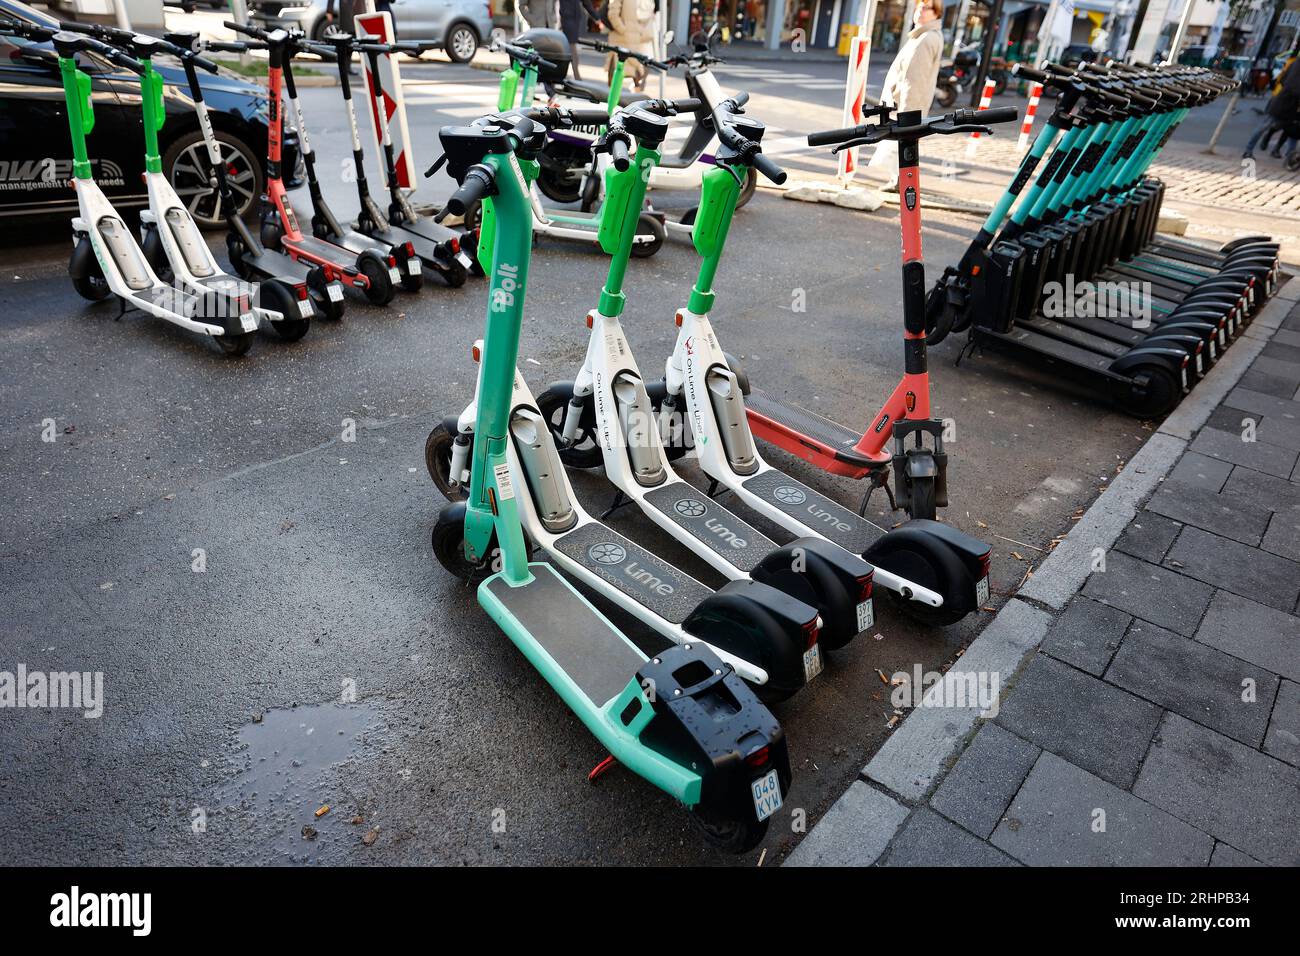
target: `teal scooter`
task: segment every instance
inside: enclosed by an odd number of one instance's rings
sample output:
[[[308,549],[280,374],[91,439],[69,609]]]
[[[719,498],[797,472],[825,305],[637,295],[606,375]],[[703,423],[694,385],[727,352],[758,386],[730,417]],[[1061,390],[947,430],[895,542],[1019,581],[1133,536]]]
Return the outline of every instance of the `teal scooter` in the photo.
[[[688,641],[648,658],[549,564],[530,561],[517,498],[524,490],[513,487],[507,451],[516,367],[532,241],[530,183],[519,166],[536,162],[549,130],[604,123],[606,111],[544,108],[489,115],[466,127],[443,127],[439,136],[445,151],[433,170],[444,165],[459,185],[440,215],[461,215],[476,201],[491,209],[495,223],[490,251],[490,282],[485,336],[475,351],[480,366],[468,500],[451,504],[440,513],[431,538],[436,558],[450,573],[477,585],[478,601],[612,756],[591,772],[592,779],[615,760],[685,804],[709,843],[736,853],[751,849],[761,840],[788,790],[791,774],[785,735],[779,723],[739,676],[708,647]]]

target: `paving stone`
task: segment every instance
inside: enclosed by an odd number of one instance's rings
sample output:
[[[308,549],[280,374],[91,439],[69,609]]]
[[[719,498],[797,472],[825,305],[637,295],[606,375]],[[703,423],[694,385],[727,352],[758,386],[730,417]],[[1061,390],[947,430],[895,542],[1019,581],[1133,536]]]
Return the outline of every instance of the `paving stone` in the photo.
[[[1288,612],[1294,608],[1300,595],[1300,563],[1188,526],[1181,533],[1164,560],[1164,567],[1176,569],[1179,573],[1220,587]]]
[[[1209,427],[1214,428],[1232,434],[1239,434],[1248,426],[1242,423],[1247,421],[1251,422],[1253,428],[1258,429],[1264,420],[1262,416],[1255,413],[1244,412],[1231,406],[1220,405],[1209,415],[1204,424]]]
[[[1237,466],[1233,471],[1224,487],[1224,491],[1249,496],[1274,512],[1293,512],[1300,517],[1300,483],[1269,475],[1248,468]]]
[[[1290,399],[1295,395],[1296,386],[1291,383],[1289,377],[1281,377],[1270,375],[1261,371],[1252,370],[1243,375],[1238,384],[1250,390],[1283,399]]]
[[[1300,515],[1287,512],[1273,515],[1260,545],[1263,550],[1300,563]]]
[[[1300,332],[1280,329],[1273,334],[1272,342],[1291,346],[1300,347]]]
[[[1213,458],[1246,466],[1265,473],[1288,478],[1296,464],[1298,453],[1294,450],[1258,441],[1251,442],[1243,441],[1240,433],[1232,433],[1209,427],[1200,430],[1189,449]]]
[[[1047,751],[1038,760],[990,841],[1018,860],[1032,866],[1205,866],[1210,860],[1214,841],[1205,833]],[[1104,822],[1104,832],[1094,832],[1094,827]]]
[[[1198,641],[1293,680],[1300,681],[1300,618],[1260,604],[1247,598],[1222,590],[1216,593],[1195,636]]]
[[[1234,466],[1231,462],[1221,461],[1196,452],[1188,451],[1167,477],[1165,481],[1177,481],[1181,484],[1204,488],[1216,493],[1222,489]]]
[[[1049,655],[1097,676],[1101,676],[1122,639],[1132,619],[1130,614],[1078,595],[1065,612],[1052,626],[1042,644],[1042,650]]]
[[[1017,866],[1016,862],[999,850],[940,816],[928,808],[921,808],[913,814],[895,838],[881,866],[942,866],[957,867]]]
[[[1001,707],[996,723],[1018,736],[1071,761],[1118,786],[1130,787],[1162,713],[1158,708],[1122,690],[1041,654],[1032,659]]]
[[[1232,538],[1245,544],[1255,545],[1259,543],[1267,527],[1271,513],[1268,507],[1253,497],[1230,491],[1216,492],[1205,486],[1187,485],[1171,478],[1165,481],[1147,506],[1149,510],[1166,517]]]
[[[1223,842],[1216,842],[1210,861],[1210,867],[1263,867],[1262,863]]]
[[[1004,811],[1040,753],[1040,749],[992,723],[986,723],[949,773],[931,799],[931,805],[942,814],[979,836],[987,838],[996,826]]]
[[[1300,402],[1284,399],[1238,386],[1228,396],[1224,401],[1226,405],[1265,417],[1300,421]]]
[[[1266,358],[1300,368],[1300,348],[1279,340],[1275,334],[1260,354]]]
[[[1256,436],[1262,442],[1294,450],[1300,449],[1300,422],[1288,420],[1264,418],[1257,426]]]
[[[1251,371],[1258,372],[1280,379],[1295,382],[1293,388],[1300,387],[1300,363],[1260,355],[1251,366]]]
[[[1121,552],[1112,552],[1107,556],[1105,572],[1095,572],[1088,579],[1082,591],[1086,596],[1183,634],[1193,634],[1214,590],[1201,582],[1162,567],[1135,559]]]
[[[860,780],[856,780],[798,845],[785,864],[792,866],[869,866],[877,860],[907,816],[909,810],[890,797],[876,790]]]
[[[1105,675],[1106,680],[1139,696],[1256,748],[1263,740],[1278,687],[1278,678],[1258,665],[1248,663],[1196,641],[1139,620],[1131,628]],[[1254,681],[1254,699],[1248,703],[1242,700],[1244,680]]]
[[[1132,793],[1267,864],[1300,866],[1300,828],[1296,824],[1296,809],[1300,804],[1300,770],[1172,713],[1165,716]]]
[[[1263,749],[1268,753],[1292,765],[1300,766],[1300,684],[1283,679],[1268,727]]]

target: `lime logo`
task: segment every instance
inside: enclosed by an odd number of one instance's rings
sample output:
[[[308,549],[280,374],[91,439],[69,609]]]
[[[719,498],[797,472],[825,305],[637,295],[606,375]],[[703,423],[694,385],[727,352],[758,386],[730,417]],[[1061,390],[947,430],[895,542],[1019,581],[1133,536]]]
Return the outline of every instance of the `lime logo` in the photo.
[[[693,498],[687,498],[679,500],[675,503],[674,507],[677,513],[685,517],[692,518],[699,517],[705,514],[706,510],[706,505],[702,502]]]
[[[613,565],[622,563],[626,559],[627,553],[623,547],[613,542],[605,542],[591,546],[588,550],[588,555],[594,562],[605,565]]]
[[[802,504],[807,500],[807,496],[801,489],[790,486],[779,486],[774,491],[774,497],[779,501],[788,505],[797,505]]]

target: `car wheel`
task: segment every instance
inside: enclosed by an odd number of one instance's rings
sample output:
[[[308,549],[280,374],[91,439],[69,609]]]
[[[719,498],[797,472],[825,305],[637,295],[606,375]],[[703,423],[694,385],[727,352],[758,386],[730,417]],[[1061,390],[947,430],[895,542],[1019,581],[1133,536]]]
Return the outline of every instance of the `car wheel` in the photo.
[[[474,28],[467,23],[461,22],[452,25],[448,31],[444,46],[445,51],[453,62],[460,63],[465,63],[471,61],[478,50],[479,40]]]
[[[193,131],[181,136],[170,144],[163,157],[163,169],[176,193],[185,204],[200,229],[210,229],[224,224],[218,192],[210,181],[207,148],[201,132]],[[264,175],[258,152],[242,139],[223,130],[215,133],[220,148],[237,215],[247,218],[256,210],[257,201],[263,190]]]

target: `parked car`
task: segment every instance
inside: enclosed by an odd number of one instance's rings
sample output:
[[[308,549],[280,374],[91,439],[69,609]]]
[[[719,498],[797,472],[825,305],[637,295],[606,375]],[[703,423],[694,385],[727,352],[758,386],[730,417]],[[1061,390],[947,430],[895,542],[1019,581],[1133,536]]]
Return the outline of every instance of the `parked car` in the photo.
[[[74,214],[78,206],[71,182],[72,157],[62,82],[52,43],[34,43],[22,38],[0,35],[0,218]],[[144,168],[144,141],[138,77],[90,52],[79,53],[80,69],[91,77],[96,124],[88,142],[96,182],[120,209],[148,205],[142,179]],[[228,173],[243,215],[254,213],[263,189],[269,110],[264,88],[232,75],[200,74],[211,121],[225,157]],[[164,171],[200,226],[216,226],[219,221],[216,193],[208,179],[203,140],[181,65],[170,57],[159,57],[154,66],[164,79],[165,123],[158,135]],[[57,20],[16,0],[0,0],[0,17],[57,27]],[[299,185],[304,174],[296,133],[289,129],[285,135],[283,169],[294,171],[287,185]]]
[[[471,60],[482,42],[491,35],[493,25],[489,0],[391,0],[391,12],[398,38],[442,40],[444,52],[455,62],[462,63]],[[327,0],[250,0],[250,19],[267,28],[298,29],[317,39],[323,36],[330,22],[326,16]],[[334,14],[338,14],[338,4],[334,3]]]

